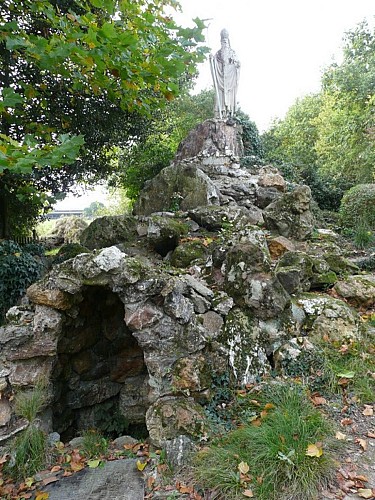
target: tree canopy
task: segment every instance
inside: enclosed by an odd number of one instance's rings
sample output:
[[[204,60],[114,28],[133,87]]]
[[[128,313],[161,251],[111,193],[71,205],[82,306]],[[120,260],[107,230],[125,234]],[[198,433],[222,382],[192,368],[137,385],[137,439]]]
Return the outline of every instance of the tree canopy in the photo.
[[[314,178],[315,186],[326,184],[326,191],[320,193],[323,206],[324,198],[339,186],[346,188],[357,183],[373,182],[375,159],[375,117],[374,113],[375,95],[375,31],[365,23],[361,23],[353,30],[347,33],[344,39],[343,58],[342,62],[333,64],[325,70],[322,79],[322,89],[318,94],[306,96],[296,101],[288,111],[284,119],[277,121],[263,137],[266,154],[269,160],[290,165],[292,174],[308,173],[307,177]],[[336,196],[335,209],[340,201]]]
[[[111,164],[110,152],[113,145],[125,145],[141,137],[152,114],[178,95],[182,84],[194,76],[197,62],[203,59],[205,48],[201,47],[203,23],[196,18],[196,27],[189,29],[178,26],[165,10],[179,5],[173,0],[5,0],[0,7],[0,89],[2,94],[0,140],[0,197],[1,211],[0,238],[10,231],[9,217],[27,201],[34,208],[33,215],[48,201],[48,193],[55,194],[65,190],[76,180],[99,178],[107,174]]]

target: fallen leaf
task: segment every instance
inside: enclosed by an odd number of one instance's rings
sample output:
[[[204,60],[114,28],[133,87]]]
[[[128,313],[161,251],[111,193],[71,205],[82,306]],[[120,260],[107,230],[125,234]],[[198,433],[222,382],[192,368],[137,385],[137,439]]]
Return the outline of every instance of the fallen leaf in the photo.
[[[147,462],[142,462],[139,460],[137,460],[136,464],[137,468],[139,471],[143,471],[147,465]]]
[[[51,468],[51,472],[57,472],[61,470],[61,466],[57,465],[56,465]]]
[[[260,418],[256,418],[256,419],[251,421],[251,425],[256,427],[260,427],[262,423],[261,419]]]
[[[364,451],[366,451],[368,447],[368,442],[366,440],[359,438],[358,438],[354,441],[359,444]]]
[[[147,480],[147,487],[148,489],[152,489],[153,486],[155,482],[155,477],[153,476],[149,476]]]
[[[367,489],[359,488],[357,494],[358,492],[358,496],[362,498],[369,499],[373,498],[373,493],[371,489]]]
[[[42,485],[47,485],[51,483],[55,482],[59,480],[60,479],[55,476],[50,476],[52,477],[48,477],[44,479],[43,479],[42,483],[44,484]]]
[[[359,480],[364,482],[368,482],[368,477],[363,475],[356,475],[355,474],[354,479]]]
[[[342,426],[347,426],[353,424],[353,420],[350,418],[345,418],[340,421],[340,422]]]
[[[269,413],[265,410],[262,410],[260,413],[261,420],[262,419],[264,419],[268,414]]]
[[[185,485],[180,485],[178,489],[178,491],[182,494],[187,494],[185,493],[191,494],[193,492],[193,488]]]
[[[49,496],[49,493],[47,492],[37,492],[36,495],[35,500],[48,500]]]
[[[35,483],[35,479],[33,477],[29,477],[25,479],[25,485],[29,488]]]
[[[251,403],[256,406],[260,407],[262,405],[256,400],[250,400],[250,404]]]
[[[317,444],[309,444],[305,453],[306,456],[315,457],[320,458],[318,457],[322,456],[323,452],[322,446],[319,446],[320,443],[315,443]]]
[[[253,498],[254,496],[252,490],[248,489],[247,489],[243,491],[243,495],[248,498]]]
[[[368,431],[367,436],[367,437],[375,439],[375,432]]]
[[[84,469],[84,464],[80,462],[71,462],[70,466],[72,470],[72,471],[77,472],[83,469]]]
[[[269,410],[275,408],[275,405],[272,403],[268,403],[264,406],[264,410]]]
[[[373,407],[369,405],[365,405],[365,408],[363,412],[361,413],[365,416],[373,416],[374,412]]]
[[[0,464],[2,464],[6,463],[8,458],[8,454],[4,454],[4,455],[0,457]]]
[[[63,477],[69,477],[73,475],[74,474],[70,471],[65,471],[62,476]]]
[[[346,441],[347,439],[347,438],[346,434],[342,433],[339,430],[335,435],[336,439]]]
[[[346,378],[346,379],[350,379],[354,378],[355,374],[355,372],[353,371],[345,370],[341,372],[336,374],[337,377]]]
[[[242,461],[238,465],[238,470],[239,470],[241,474],[246,474],[248,473],[250,469],[248,464],[247,463]]]
[[[323,397],[317,394],[318,395],[314,395],[310,398],[314,405],[315,406],[317,406],[322,405],[327,403],[327,400]]]
[[[94,460],[89,460],[87,463],[88,467],[91,468],[97,468],[100,464],[100,460],[96,459]]]

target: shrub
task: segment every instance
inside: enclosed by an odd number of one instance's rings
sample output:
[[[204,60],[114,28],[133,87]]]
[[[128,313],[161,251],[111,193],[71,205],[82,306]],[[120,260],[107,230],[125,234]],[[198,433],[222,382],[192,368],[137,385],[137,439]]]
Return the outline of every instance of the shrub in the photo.
[[[50,234],[52,236],[63,239],[65,243],[75,243],[79,242],[80,236],[83,230],[87,228],[88,224],[83,218],[75,216],[69,216],[65,217],[62,217],[57,220],[54,228]]]
[[[34,282],[40,277],[43,265],[36,260],[33,256],[13,241],[7,240],[0,243],[0,325],[4,318],[6,311],[12,306],[16,304],[18,300],[24,293],[28,286]]]
[[[375,184],[360,184],[355,186],[345,193],[342,199],[340,209],[340,218],[342,226],[346,229],[354,230],[361,224],[366,224],[370,230],[375,230]]]

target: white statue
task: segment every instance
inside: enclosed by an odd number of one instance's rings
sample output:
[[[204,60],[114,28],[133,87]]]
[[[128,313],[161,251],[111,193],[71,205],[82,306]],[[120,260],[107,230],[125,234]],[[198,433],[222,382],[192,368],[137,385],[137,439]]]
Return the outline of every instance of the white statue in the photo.
[[[221,32],[221,49],[214,55],[210,54],[210,64],[215,90],[215,117],[220,118],[229,118],[234,115],[236,108],[236,97],[239,79],[240,67],[240,63],[235,53],[230,46],[228,30],[223,29]]]

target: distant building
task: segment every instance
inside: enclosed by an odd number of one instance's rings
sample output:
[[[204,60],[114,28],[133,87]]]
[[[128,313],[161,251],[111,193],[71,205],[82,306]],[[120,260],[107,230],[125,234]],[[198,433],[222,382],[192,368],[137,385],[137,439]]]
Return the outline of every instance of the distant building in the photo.
[[[47,214],[46,217],[49,219],[57,219],[62,217],[71,216],[78,216],[78,217],[83,215],[83,210],[54,210],[54,211]]]

